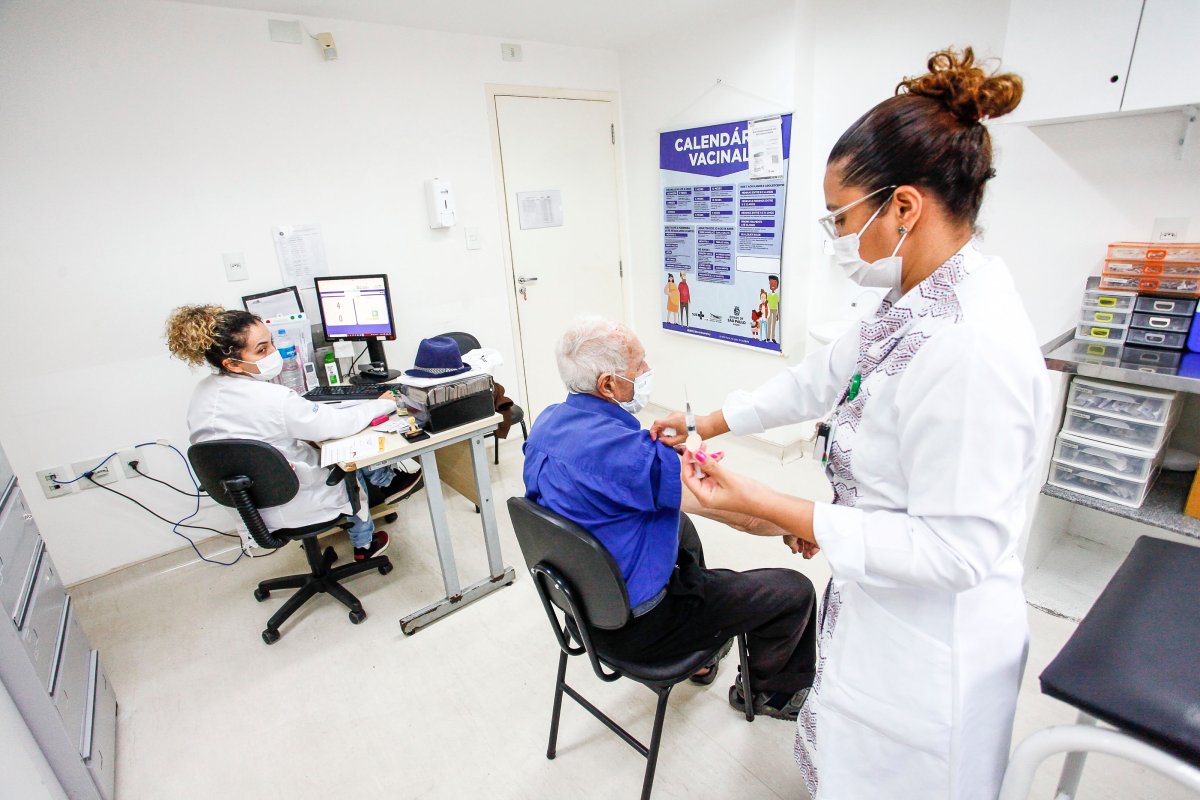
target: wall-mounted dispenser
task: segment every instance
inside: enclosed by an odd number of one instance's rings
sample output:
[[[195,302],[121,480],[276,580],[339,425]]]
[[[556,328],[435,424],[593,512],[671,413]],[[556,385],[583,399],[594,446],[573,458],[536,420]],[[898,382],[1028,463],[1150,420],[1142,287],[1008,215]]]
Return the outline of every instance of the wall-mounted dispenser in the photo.
[[[451,186],[449,182],[441,179],[430,179],[425,182],[426,196],[430,227],[435,229],[452,227],[455,223],[455,203]]]

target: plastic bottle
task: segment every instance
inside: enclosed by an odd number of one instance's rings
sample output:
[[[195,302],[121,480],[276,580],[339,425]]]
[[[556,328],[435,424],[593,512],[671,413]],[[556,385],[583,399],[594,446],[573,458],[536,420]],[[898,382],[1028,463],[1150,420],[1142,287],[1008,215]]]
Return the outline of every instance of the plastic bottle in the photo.
[[[284,363],[279,377],[281,384],[301,394],[305,391],[303,375],[298,359],[296,347],[290,340],[280,339],[275,343]]]
[[[324,359],[324,364],[327,380],[329,386],[335,386],[341,383],[336,359],[333,352],[326,352]]]

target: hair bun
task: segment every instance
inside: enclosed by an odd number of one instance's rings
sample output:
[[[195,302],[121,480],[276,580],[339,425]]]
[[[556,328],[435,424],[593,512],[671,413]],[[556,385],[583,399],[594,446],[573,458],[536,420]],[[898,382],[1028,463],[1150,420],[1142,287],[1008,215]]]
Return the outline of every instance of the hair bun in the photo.
[[[166,327],[166,337],[169,350],[176,357],[192,365],[204,364],[206,350],[216,341],[216,330],[220,317],[225,312],[222,307],[214,305],[194,305],[180,307],[174,310],[168,319]]]
[[[927,64],[929,72],[920,76],[903,80],[897,87],[896,93],[927,97],[939,102],[965,123],[977,123],[1009,113],[1016,108],[1022,98],[1023,86],[1021,78],[1013,73],[988,74],[976,63],[972,48],[966,47],[960,52],[953,49],[946,49],[932,54]]]

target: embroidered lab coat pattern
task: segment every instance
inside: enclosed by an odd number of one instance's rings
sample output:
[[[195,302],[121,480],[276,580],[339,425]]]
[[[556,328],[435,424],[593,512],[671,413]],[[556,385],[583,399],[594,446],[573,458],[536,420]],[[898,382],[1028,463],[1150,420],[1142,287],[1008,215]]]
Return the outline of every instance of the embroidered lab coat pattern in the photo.
[[[311,402],[285,386],[233,375],[216,374],[205,377],[196,387],[187,414],[190,443],[232,438],[253,439],[271,444],[289,460],[300,484],[297,496],[282,506],[260,510],[269,529],[298,527],[330,520],[340,513],[352,513],[344,484],[325,485],[329,470],[320,466],[320,450],[308,443],[352,435],[365,428],[374,417],[396,410],[394,400],[377,399],[349,407],[339,407]]]
[[[1005,266],[969,244],[905,296],[891,295],[851,333],[751,393],[737,391],[725,403],[725,417],[738,435],[820,417],[837,404],[827,473],[834,490],[834,505],[817,504],[813,526],[833,575],[822,606],[818,678],[797,726],[796,756],[811,794],[825,800],[852,800],[863,797],[984,798],[996,795],[1006,759],[1027,637],[1017,546],[1048,409],[1048,384],[1034,336]],[[858,396],[840,403],[855,372],[862,376]]]

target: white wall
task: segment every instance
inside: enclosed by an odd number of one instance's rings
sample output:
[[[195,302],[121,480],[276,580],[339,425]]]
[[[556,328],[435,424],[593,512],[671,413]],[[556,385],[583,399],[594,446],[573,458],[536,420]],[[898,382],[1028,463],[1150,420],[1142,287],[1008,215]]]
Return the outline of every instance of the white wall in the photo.
[[[401,335],[386,347],[393,367],[409,365],[420,338],[449,330],[471,330],[485,343],[511,354],[514,340],[505,292],[497,199],[484,93],[486,82],[614,91],[620,82],[615,52],[524,42],[524,62],[501,62],[498,39],[330,20],[304,20],[310,32],[333,31],[340,59],[325,63],[311,40],[300,46],[269,42],[266,14],[156,1],[18,0],[0,5],[6,43],[0,52],[0,139],[5,187],[0,203],[4,290],[0,295],[0,317],[9,347],[8,389],[0,397],[0,438],[23,483],[34,491],[33,509],[65,581],[74,582],[178,547],[184,543],[132,505],[96,489],[52,501],[41,499],[31,473],[162,437],[185,446],[184,415],[191,387],[202,375],[169,358],[161,334],[166,314],[176,305],[206,301],[237,307],[241,295],[282,285],[268,232],[273,223],[321,223],[332,271],[389,273]],[[453,182],[461,224],[447,232],[427,227],[422,182],[433,176]],[[191,510],[185,499],[139,479],[114,485],[176,518]],[[151,447],[146,467],[180,484],[184,474],[174,453]],[[220,256],[225,251],[244,252],[251,280],[226,283]],[[466,251],[462,226],[480,227],[483,249]],[[511,365],[497,376],[515,398],[517,380]],[[203,518],[228,529],[225,512],[213,509]]]
[[[795,144],[803,138],[811,108],[796,103],[796,4],[787,0],[761,6],[751,15],[732,14],[679,29],[669,36],[658,36],[620,51],[622,107],[630,225],[628,238],[632,264],[633,322],[656,375],[653,401],[668,407],[682,408],[685,383],[693,408],[699,413],[718,408],[730,388],[756,385],[781,369],[787,360],[773,355],[663,331],[661,313],[661,204],[658,167],[658,131],[724,121],[795,109],[783,258],[781,314],[783,347],[793,358],[802,352],[805,327],[805,287],[808,266],[802,256],[809,249],[805,188],[810,181],[806,160]],[[725,84],[710,93],[719,78]]]

